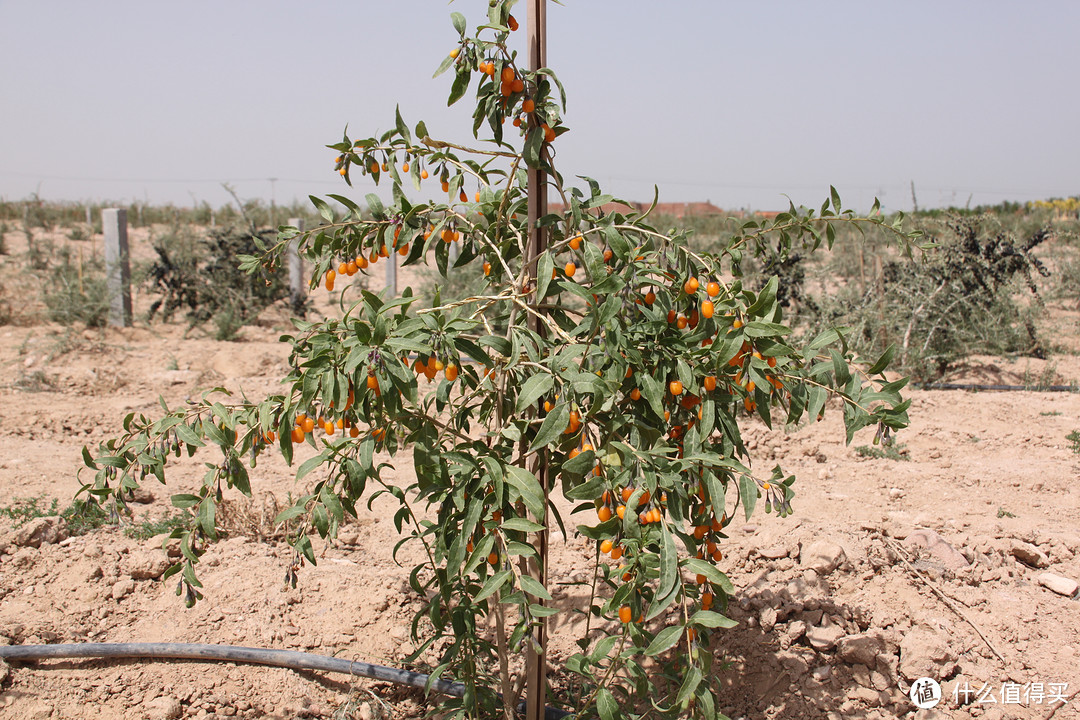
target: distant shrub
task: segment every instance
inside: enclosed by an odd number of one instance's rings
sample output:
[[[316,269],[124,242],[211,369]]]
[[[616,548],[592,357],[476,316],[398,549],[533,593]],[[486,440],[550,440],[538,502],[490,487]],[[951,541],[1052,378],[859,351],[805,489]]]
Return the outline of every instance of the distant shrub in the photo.
[[[215,336],[221,339],[235,339],[237,332],[273,302],[288,297],[288,288],[283,272],[269,275],[249,274],[238,269],[236,257],[260,251],[254,237],[260,238],[264,245],[272,245],[276,239],[276,231],[269,229],[255,231],[235,226],[211,228],[202,236],[191,226],[177,224],[166,234],[155,239],[153,248],[158,256],[147,271],[147,282],[156,298],[148,312],[148,319],[152,319],[159,311],[167,321],[178,311],[184,311],[190,329],[212,321],[216,329]]]
[[[48,279],[43,288],[43,297],[50,320],[66,326],[81,322],[88,327],[104,327],[108,316],[109,302],[103,262],[96,258],[84,260],[81,256],[74,256],[68,246],[58,250],[56,264],[48,271]]]

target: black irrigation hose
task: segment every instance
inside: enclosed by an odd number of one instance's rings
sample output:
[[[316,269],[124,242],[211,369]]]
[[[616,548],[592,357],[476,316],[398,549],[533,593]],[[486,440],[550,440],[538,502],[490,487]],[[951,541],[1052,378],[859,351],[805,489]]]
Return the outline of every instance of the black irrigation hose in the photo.
[[[298,670],[312,670],[334,672],[370,678],[423,689],[429,686],[429,675],[364,662],[294,651],[265,649],[223,645],[176,643],[80,643],[70,644],[0,646],[0,658],[7,660],[28,660],[70,658],[131,658],[209,660],[258,664]],[[430,690],[446,695],[461,697],[466,689],[463,685],[443,680],[430,681]],[[552,707],[545,707],[545,720],[561,720],[571,713]],[[524,711],[525,701],[519,703],[519,710]]]
[[[1018,385],[961,384],[953,383],[925,384],[918,383],[912,387],[922,390],[964,390],[987,391],[1020,391],[1043,392],[1080,392],[1080,387],[1072,385],[1056,385],[1037,387]]]

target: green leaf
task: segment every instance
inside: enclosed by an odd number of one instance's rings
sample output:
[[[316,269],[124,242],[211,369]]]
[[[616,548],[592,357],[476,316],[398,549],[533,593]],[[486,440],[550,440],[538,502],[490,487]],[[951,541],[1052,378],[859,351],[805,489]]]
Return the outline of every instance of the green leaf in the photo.
[[[546,446],[558,438],[566,429],[569,423],[570,411],[569,403],[564,401],[556,404],[550,413],[544,419],[530,448],[530,452]]]
[[[511,570],[503,570],[491,576],[484,584],[479,592],[474,598],[474,602],[479,602],[489,597],[498,591],[507,580],[511,578],[512,574]]]
[[[698,610],[689,620],[689,624],[703,627],[714,628],[723,628],[727,629],[737,626],[738,622],[716,612],[703,610]]]
[[[646,400],[655,414],[662,418],[664,413],[663,404],[663,390],[660,382],[654,377],[647,373],[640,373],[635,376],[639,378],[639,386]]]
[[[468,87],[471,75],[466,69],[461,69],[456,75],[448,100],[448,106],[452,105],[464,95]]]
[[[512,466],[507,468],[506,481],[520,493],[525,504],[535,517],[545,517],[545,508],[542,489],[538,480],[533,474],[523,468]]]
[[[682,625],[673,625],[665,628],[656,635],[643,653],[647,656],[654,656],[667,650],[676,644],[679,640],[684,628]]]
[[[756,483],[750,475],[742,475],[740,479],[740,498],[743,505],[746,519],[749,520],[753,512],[756,505],[758,489]]]
[[[538,258],[537,267],[537,288],[536,297],[541,299],[545,297],[552,278],[552,272],[554,268],[554,262],[550,252],[545,250]]]
[[[541,397],[550,391],[554,385],[554,377],[545,372],[535,374],[527,380],[522,387],[518,396],[515,408],[517,413],[521,414]]]
[[[502,522],[501,527],[505,530],[509,531],[528,532],[538,532],[543,530],[544,526],[540,524],[521,517],[513,517]]]
[[[892,361],[896,354],[898,347],[894,344],[890,344],[872,367],[867,370],[867,374],[871,375],[879,373],[885,370]]]
[[[550,601],[552,597],[545,587],[536,579],[528,575],[522,575],[519,582],[522,590],[530,595]]]
[[[407,126],[404,122],[401,115],[399,106],[396,106],[395,111],[396,126],[398,132],[408,145],[412,145],[412,138],[409,130]]]
[[[465,34],[467,27],[466,19],[462,13],[458,12],[451,12],[451,19],[455,29],[463,38]]]
[[[605,687],[601,687],[597,692],[596,700],[597,710],[600,716],[601,720],[617,720],[621,715],[617,702],[612,693]]]
[[[173,506],[182,509],[193,507],[198,504],[202,499],[198,496],[190,494],[176,494],[171,497],[171,502]]]
[[[526,141],[523,150],[523,156],[526,162],[529,167],[540,167],[540,154],[544,140],[544,131],[538,126],[531,129],[528,133]]]
[[[727,594],[734,594],[734,587],[727,576],[715,566],[706,560],[695,558],[685,558],[683,562],[684,567],[691,572],[705,576],[711,582],[722,589]]]
[[[675,703],[680,704],[692,696],[700,683],[702,679],[702,674],[700,669],[695,664],[686,675],[678,693]]]
[[[841,200],[839,195],[834,186],[830,186],[830,194],[831,202],[834,210],[838,215],[841,211]]]

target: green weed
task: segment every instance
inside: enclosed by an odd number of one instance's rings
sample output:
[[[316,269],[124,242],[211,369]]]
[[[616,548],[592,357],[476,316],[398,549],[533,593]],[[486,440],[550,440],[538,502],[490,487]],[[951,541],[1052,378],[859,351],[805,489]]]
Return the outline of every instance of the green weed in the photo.
[[[892,444],[882,448],[871,446],[859,446],[854,448],[857,455],[861,457],[866,457],[876,459],[885,459],[897,461],[910,461],[910,456],[905,444]]]

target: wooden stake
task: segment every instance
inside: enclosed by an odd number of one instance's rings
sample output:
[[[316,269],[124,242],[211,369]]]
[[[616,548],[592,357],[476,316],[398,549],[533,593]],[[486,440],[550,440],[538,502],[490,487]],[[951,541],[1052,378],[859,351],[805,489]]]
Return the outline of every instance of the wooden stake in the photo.
[[[525,720],[544,720],[547,689],[546,676],[547,620],[542,617],[526,649],[525,672],[527,699]],[[528,171],[528,198],[529,256],[535,288],[536,260],[546,249],[547,243],[544,230],[539,227],[539,219],[547,213],[547,198],[546,173],[539,169],[530,167]],[[546,41],[546,0],[528,0],[527,24],[529,69],[534,71],[547,66]],[[546,588],[548,553],[547,506],[549,490],[549,475],[546,453],[542,451],[538,456],[536,472],[544,494],[545,513],[536,520],[545,527],[537,535],[538,558],[529,562],[530,574]],[[536,332],[544,333],[543,326],[536,317],[530,316],[529,322]],[[535,124],[535,119],[530,119],[530,130]],[[543,604],[543,599],[536,598],[536,603]],[[541,299],[537,297],[535,301],[538,305]]]

